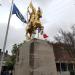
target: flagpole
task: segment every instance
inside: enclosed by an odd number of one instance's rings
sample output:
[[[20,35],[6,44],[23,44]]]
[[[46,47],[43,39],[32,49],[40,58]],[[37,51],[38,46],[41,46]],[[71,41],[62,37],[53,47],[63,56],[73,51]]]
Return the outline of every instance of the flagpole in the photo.
[[[12,13],[13,5],[13,0],[12,1],[10,12],[8,21],[7,28],[4,41],[3,49],[3,53],[1,58],[0,69],[0,75],[1,75],[1,71],[3,64],[5,52],[6,45],[8,33],[9,29],[10,21]]]

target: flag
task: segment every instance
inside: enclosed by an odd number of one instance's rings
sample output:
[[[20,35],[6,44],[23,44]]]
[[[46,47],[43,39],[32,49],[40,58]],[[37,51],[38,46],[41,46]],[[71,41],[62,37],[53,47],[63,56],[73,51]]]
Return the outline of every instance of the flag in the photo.
[[[38,28],[38,32],[39,34],[41,30],[39,29],[41,28]]]
[[[43,38],[48,38],[48,35],[47,34],[43,34]]]
[[[12,14],[16,14],[16,15],[22,22],[26,23],[26,20],[20,12],[18,8],[17,8],[15,4],[13,4]]]

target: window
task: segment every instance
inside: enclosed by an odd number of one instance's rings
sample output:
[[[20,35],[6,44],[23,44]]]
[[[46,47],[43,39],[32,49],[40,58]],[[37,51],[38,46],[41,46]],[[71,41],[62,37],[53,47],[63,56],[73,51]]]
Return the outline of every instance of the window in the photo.
[[[63,71],[67,71],[67,64],[65,63],[61,63],[61,70]]]
[[[69,71],[73,71],[73,64],[71,63],[69,64],[68,65],[68,69]]]
[[[60,63],[56,63],[57,72],[58,71],[60,71]]]
[[[67,71],[67,64],[65,63],[56,63],[57,72],[58,71]]]
[[[73,70],[72,72],[71,70],[70,75],[75,75],[75,72]]]

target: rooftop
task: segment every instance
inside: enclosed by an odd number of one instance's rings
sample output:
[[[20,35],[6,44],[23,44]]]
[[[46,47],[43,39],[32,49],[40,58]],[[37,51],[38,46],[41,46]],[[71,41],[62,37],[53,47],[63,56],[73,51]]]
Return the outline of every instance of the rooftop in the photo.
[[[64,48],[64,44],[59,44],[55,43],[54,45],[53,43],[53,47],[55,58],[56,61],[65,62],[75,62],[75,53],[73,51],[69,50],[65,50]],[[66,45],[65,44],[65,46],[66,46]]]

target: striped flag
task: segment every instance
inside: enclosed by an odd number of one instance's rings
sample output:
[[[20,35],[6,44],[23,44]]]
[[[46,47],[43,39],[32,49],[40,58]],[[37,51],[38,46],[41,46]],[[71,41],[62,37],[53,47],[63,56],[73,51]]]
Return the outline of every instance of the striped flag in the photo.
[[[12,14],[16,14],[16,15],[22,22],[26,23],[26,19],[24,17],[20,12],[18,8],[17,8],[15,4],[13,4],[13,7]]]

